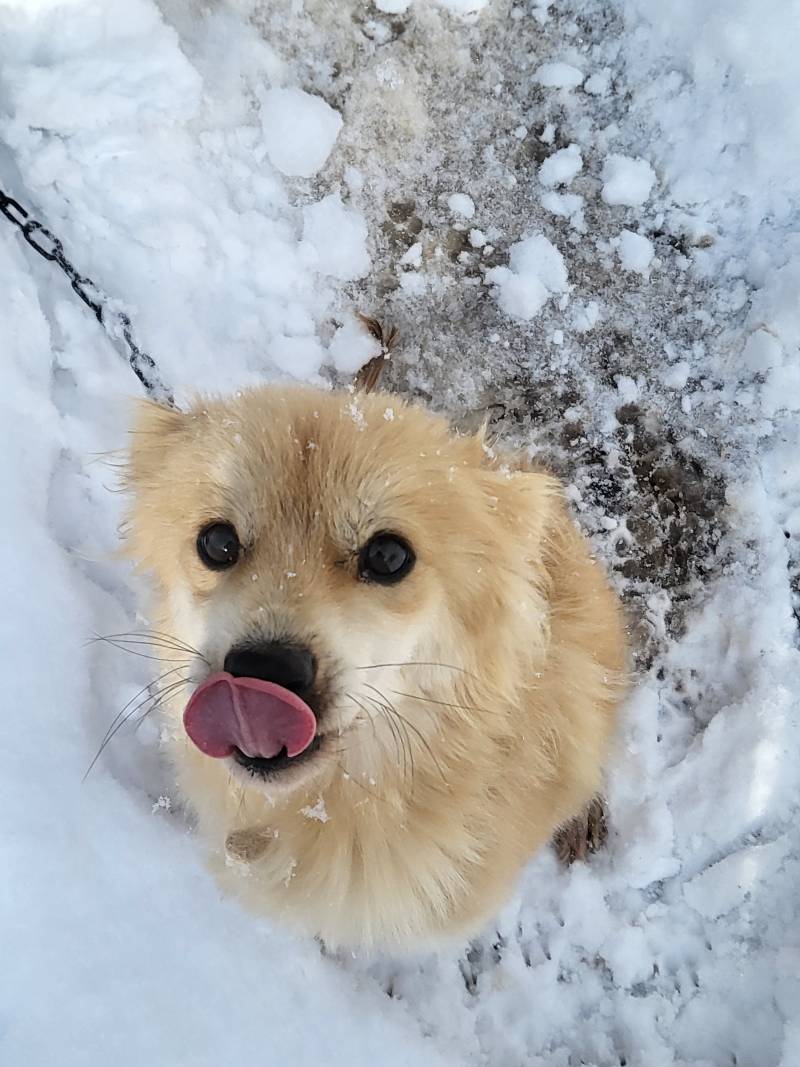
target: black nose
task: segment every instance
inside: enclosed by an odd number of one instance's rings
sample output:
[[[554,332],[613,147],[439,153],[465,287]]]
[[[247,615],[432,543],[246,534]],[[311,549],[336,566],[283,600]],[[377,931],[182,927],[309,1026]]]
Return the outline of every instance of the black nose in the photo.
[[[224,670],[235,677],[250,677],[272,682],[292,691],[302,698],[308,695],[314,685],[317,667],[316,660],[312,652],[301,645],[283,641],[274,641],[262,644],[254,644],[232,648],[225,657]]]

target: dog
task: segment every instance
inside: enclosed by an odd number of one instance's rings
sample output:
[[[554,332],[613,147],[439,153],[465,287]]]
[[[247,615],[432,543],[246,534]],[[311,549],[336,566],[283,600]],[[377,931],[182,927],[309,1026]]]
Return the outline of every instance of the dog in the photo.
[[[196,402],[186,414],[146,402],[137,415],[125,476],[129,500],[125,550],[153,580],[153,616],[172,680],[164,718],[178,784],[213,851],[218,875],[253,907],[335,948],[416,951],[474,935],[507,899],[529,857],[590,807],[599,790],[625,684],[626,640],[620,605],[568,514],[559,482],[520,456],[489,446],[485,434],[459,435],[439,416],[390,395],[274,386]]]

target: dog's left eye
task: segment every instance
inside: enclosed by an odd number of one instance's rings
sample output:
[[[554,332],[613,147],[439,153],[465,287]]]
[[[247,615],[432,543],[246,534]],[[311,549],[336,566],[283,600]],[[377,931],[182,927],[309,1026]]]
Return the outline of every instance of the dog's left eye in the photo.
[[[201,530],[197,538],[197,551],[202,562],[211,569],[216,570],[224,569],[232,566],[237,562],[242,548],[236,530],[232,524],[223,522],[217,522],[208,525]]]
[[[393,584],[403,579],[413,567],[416,557],[410,544],[397,534],[382,532],[377,534],[364,546],[359,556],[359,577],[363,580],[383,584]]]

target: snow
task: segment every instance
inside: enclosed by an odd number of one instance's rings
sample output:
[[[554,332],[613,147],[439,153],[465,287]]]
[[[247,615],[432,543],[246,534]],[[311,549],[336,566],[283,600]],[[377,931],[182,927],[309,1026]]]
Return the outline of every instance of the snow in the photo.
[[[750,847],[736,852],[707,867],[684,885],[683,892],[685,899],[692,908],[707,919],[717,919],[752,899],[753,895],[758,893],[762,883],[772,882],[784,864],[790,847],[787,839],[783,837],[766,844],[752,843]]]
[[[782,348],[775,336],[763,329],[757,329],[748,336],[742,355],[743,360],[748,369],[755,373],[766,373],[782,364]]]
[[[621,399],[623,403],[628,404],[636,402],[640,396],[640,390],[636,381],[631,377],[627,375],[617,375],[615,378],[615,383]]]
[[[572,327],[580,334],[585,333],[592,329],[597,324],[600,319],[600,307],[597,301],[590,301],[584,305],[575,305],[572,316]]]
[[[380,354],[381,348],[380,344],[364,327],[353,314],[349,314],[337,329],[327,348],[335,368],[344,374],[351,375],[370,360]]]
[[[400,259],[400,266],[420,267],[422,260],[422,246],[421,242],[415,242]]]
[[[528,320],[538,315],[547,301],[553,294],[566,292],[568,287],[567,270],[561,253],[541,234],[529,237],[513,245],[510,251],[509,267],[496,267],[487,272],[487,278],[494,283],[497,301],[505,313],[519,319]]]
[[[538,176],[540,183],[547,187],[569,184],[582,169],[583,163],[579,148],[574,143],[565,148],[557,151],[547,158],[539,168]]]
[[[607,68],[596,72],[586,79],[584,84],[584,88],[588,93],[598,96],[604,96],[609,92],[611,80],[611,73]]]
[[[344,206],[338,194],[331,194],[321,200],[304,208],[303,241],[299,249],[318,272],[342,280],[353,280],[364,276],[370,268],[370,257],[366,246],[367,228],[362,215]]]
[[[160,752],[155,715],[121,731],[81,782],[112,716],[154,676],[149,661],[85,642],[93,635],[140,627],[141,583],[114,556],[120,512],[112,453],[124,447],[135,378],[67,283],[0,218],[4,594],[0,703],[7,731],[0,755],[0,938],[8,965],[0,973],[0,1062],[27,1065],[217,1064],[257,1056],[274,1063],[456,1064],[490,1066],[795,1067],[800,1060],[798,612],[800,608],[800,478],[797,464],[800,403],[800,26],[793,2],[569,0],[556,5],[378,0],[382,31],[359,4],[108,0],[103,4],[0,0],[0,183],[59,234],[76,263],[129,312],[138,336],[182,401],[198,389],[226,391],[266,379],[342,380],[379,349],[354,312],[377,314],[401,329],[388,378],[392,387],[494,431],[560,471],[576,516],[627,601],[637,670],[610,775],[611,838],[606,852],[563,872],[547,850],[533,859],[511,900],[474,944],[420,959],[329,958],[220,895]],[[541,169],[573,148],[582,162],[569,193],[540,183]],[[446,202],[451,189],[480,205],[479,231]]]
[[[465,17],[475,16],[486,6],[489,0],[434,0],[435,3],[450,12],[458,16]]]
[[[556,127],[553,122],[546,123],[542,132],[539,136],[539,140],[543,143],[548,144],[552,144],[555,138]]]
[[[691,365],[685,360],[680,360],[667,368],[663,375],[664,384],[669,388],[681,390],[685,387],[691,373]]]
[[[330,154],[342,125],[341,115],[320,98],[295,88],[275,88],[263,93],[261,105],[261,117],[266,151],[271,163],[284,175],[310,177],[320,170]]]
[[[298,379],[305,380],[315,375],[325,357],[325,351],[322,345],[313,335],[303,336],[280,336],[272,339],[266,346],[266,352],[271,362],[279,371]],[[338,348],[342,359],[340,344]]]
[[[540,65],[535,72],[534,77],[537,83],[547,88],[574,89],[582,84],[584,76],[580,69],[572,65],[561,62],[551,62]]]
[[[650,195],[655,179],[655,174],[651,165],[646,160],[632,158],[617,154],[612,154],[607,158],[603,167],[602,177],[603,181],[602,198],[607,204],[634,207],[644,204]]]
[[[545,209],[557,216],[569,219],[573,227],[580,230],[584,230],[584,221],[583,210],[585,202],[584,197],[578,194],[570,193],[560,193],[551,191],[542,195],[540,202]]]
[[[466,194],[460,193],[454,193],[448,197],[448,206],[451,212],[466,219],[471,219],[475,213],[475,206],[471,197]]]
[[[627,271],[634,271],[643,275],[647,275],[654,256],[654,250],[653,243],[647,238],[642,235],[629,230],[622,230],[618,240],[617,249],[622,267]]]
[[[665,172],[677,204],[720,204],[719,183],[728,191],[747,195],[747,222],[765,219],[774,210],[784,222],[797,199],[800,150],[800,111],[791,96],[800,36],[800,26],[791,0],[785,0],[765,17],[759,7],[742,0],[712,0],[704,6],[704,19],[694,17],[691,0],[679,0],[667,13],[648,0],[629,0],[624,7],[631,26],[631,62],[637,79],[650,78],[642,101],[660,96],[659,114],[669,123],[669,140],[663,146],[654,140],[656,150],[664,154]],[[693,94],[680,91],[689,78],[702,96],[703,108],[692,108]],[[671,64],[672,78],[667,78],[664,60]]]
[[[319,797],[313,806],[303,807],[300,812],[307,818],[324,823],[328,822],[330,817],[327,812],[325,802],[323,797]]]
[[[384,13],[393,14],[401,14],[405,13],[409,6],[411,0],[375,0],[375,5],[378,10]]]

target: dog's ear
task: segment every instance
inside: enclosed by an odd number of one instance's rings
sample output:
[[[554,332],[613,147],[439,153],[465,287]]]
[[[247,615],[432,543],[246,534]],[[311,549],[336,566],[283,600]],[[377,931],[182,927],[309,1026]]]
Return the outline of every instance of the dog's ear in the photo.
[[[131,436],[125,482],[127,487],[135,489],[152,481],[154,476],[162,470],[165,462],[177,441],[186,433],[191,420],[189,416],[173,408],[169,408],[146,399],[137,405]]]
[[[519,449],[510,449],[501,444],[498,435],[490,426],[490,415],[484,415],[478,427],[468,434],[465,439],[471,457],[470,462],[481,469],[497,472],[507,477],[510,472],[515,474],[524,473],[547,478],[547,471],[533,460],[527,453]]]
[[[470,439],[474,460],[479,469],[481,485],[490,505],[507,528],[526,543],[539,546],[556,513],[563,507],[563,489],[557,479],[528,456],[525,451],[503,448],[488,428],[488,420]]]
[[[192,423],[192,416],[147,400],[138,403],[134,415],[126,461],[121,475],[122,487],[128,497],[126,513],[120,529],[124,547],[122,553],[132,559],[144,570],[154,570],[153,561],[158,558],[157,547],[162,538],[159,525],[150,518],[163,510],[159,502],[162,494],[180,492],[181,480],[171,474],[165,477],[165,471],[173,467],[182,440],[187,439]]]

